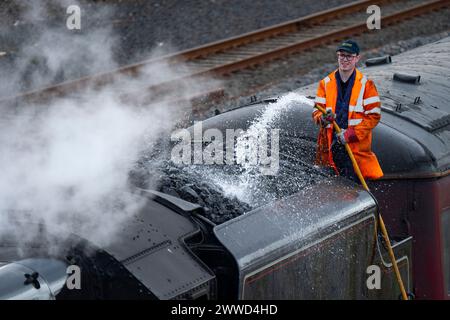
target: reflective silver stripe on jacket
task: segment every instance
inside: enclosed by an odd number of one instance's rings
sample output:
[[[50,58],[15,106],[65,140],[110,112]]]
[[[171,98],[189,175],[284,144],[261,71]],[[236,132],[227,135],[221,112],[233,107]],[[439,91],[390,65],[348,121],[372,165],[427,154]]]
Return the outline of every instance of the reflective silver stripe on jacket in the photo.
[[[363,98],[365,89],[366,81],[367,83],[367,79],[364,75],[363,78],[361,80],[361,87],[357,101],[356,107],[361,107],[362,109],[363,103]]]
[[[317,103],[324,104],[326,104],[326,99],[322,97],[316,97],[314,101]]]
[[[375,108],[374,108],[370,110],[363,112],[366,114],[376,113],[377,114],[381,114],[381,108],[377,107]]]
[[[349,119],[348,121],[348,125],[351,126],[355,126],[361,123],[363,119]]]
[[[380,100],[379,96],[374,96],[363,100],[363,104],[364,106],[367,105],[374,103],[380,102]]]

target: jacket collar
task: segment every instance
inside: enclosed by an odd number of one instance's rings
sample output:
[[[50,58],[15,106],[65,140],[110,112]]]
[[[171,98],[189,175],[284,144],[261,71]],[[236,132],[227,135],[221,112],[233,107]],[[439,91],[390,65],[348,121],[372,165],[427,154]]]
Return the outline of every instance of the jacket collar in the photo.
[[[362,77],[363,79],[363,75],[356,67],[355,69],[356,73],[355,78],[355,82],[361,82]],[[335,73],[339,70],[338,69],[337,67],[335,70],[331,72],[328,76],[332,81],[336,81]]]

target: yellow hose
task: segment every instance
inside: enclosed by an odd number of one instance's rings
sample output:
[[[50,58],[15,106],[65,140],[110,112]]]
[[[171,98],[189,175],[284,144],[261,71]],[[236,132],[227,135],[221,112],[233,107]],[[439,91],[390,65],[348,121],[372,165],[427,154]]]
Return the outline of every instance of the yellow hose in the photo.
[[[391,244],[386,227],[382,218],[381,214],[379,214],[379,222],[383,236],[387,246],[389,254],[396,276],[401,292],[403,300],[408,300],[408,297],[406,293],[402,279],[399,271],[397,263]],[[352,151],[347,143],[345,146],[347,152],[352,162],[354,170],[365,190],[370,191],[363,176],[362,175],[358,165],[355,159]],[[333,125],[336,132],[339,133],[342,131],[334,120]],[[326,115],[326,110],[318,105],[313,106]]]

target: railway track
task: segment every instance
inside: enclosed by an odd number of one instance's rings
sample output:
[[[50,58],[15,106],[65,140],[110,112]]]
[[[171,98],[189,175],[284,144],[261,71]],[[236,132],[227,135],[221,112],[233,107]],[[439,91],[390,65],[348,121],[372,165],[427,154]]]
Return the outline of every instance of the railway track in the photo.
[[[26,93],[1,101],[19,103],[23,101],[42,102],[53,97],[57,97],[82,90],[86,88],[99,88],[113,82],[121,81],[121,77],[138,77],[146,68],[163,63],[168,64],[177,71],[176,75],[159,83],[155,83],[128,92],[124,95],[131,100],[134,95],[145,93],[148,99],[140,100],[139,104],[149,104],[153,97],[167,90],[175,90],[187,80],[213,75],[224,75],[247,68],[251,68],[269,61],[338,41],[344,38],[361,34],[369,31],[366,24],[368,15],[366,10],[369,5],[376,4],[380,6],[382,18],[381,23],[383,28],[405,20],[450,6],[450,0],[381,0],[375,1],[361,0],[271,27],[173,54],[131,65],[109,72],[62,83],[57,85]],[[202,96],[217,98],[223,95],[223,88],[212,85],[194,93],[195,100]]]

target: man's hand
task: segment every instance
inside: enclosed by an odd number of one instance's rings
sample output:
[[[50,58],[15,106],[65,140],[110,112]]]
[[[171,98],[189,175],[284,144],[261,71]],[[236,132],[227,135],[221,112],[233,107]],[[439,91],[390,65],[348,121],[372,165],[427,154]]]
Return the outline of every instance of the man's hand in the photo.
[[[351,143],[359,141],[356,135],[353,127],[349,127],[348,129],[342,129],[341,131],[337,136],[339,143],[343,144],[344,145],[349,142]]]
[[[326,127],[327,126],[336,120],[336,116],[329,108],[326,113],[327,114],[322,114],[321,118],[320,119],[320,124],[322,127]]]

